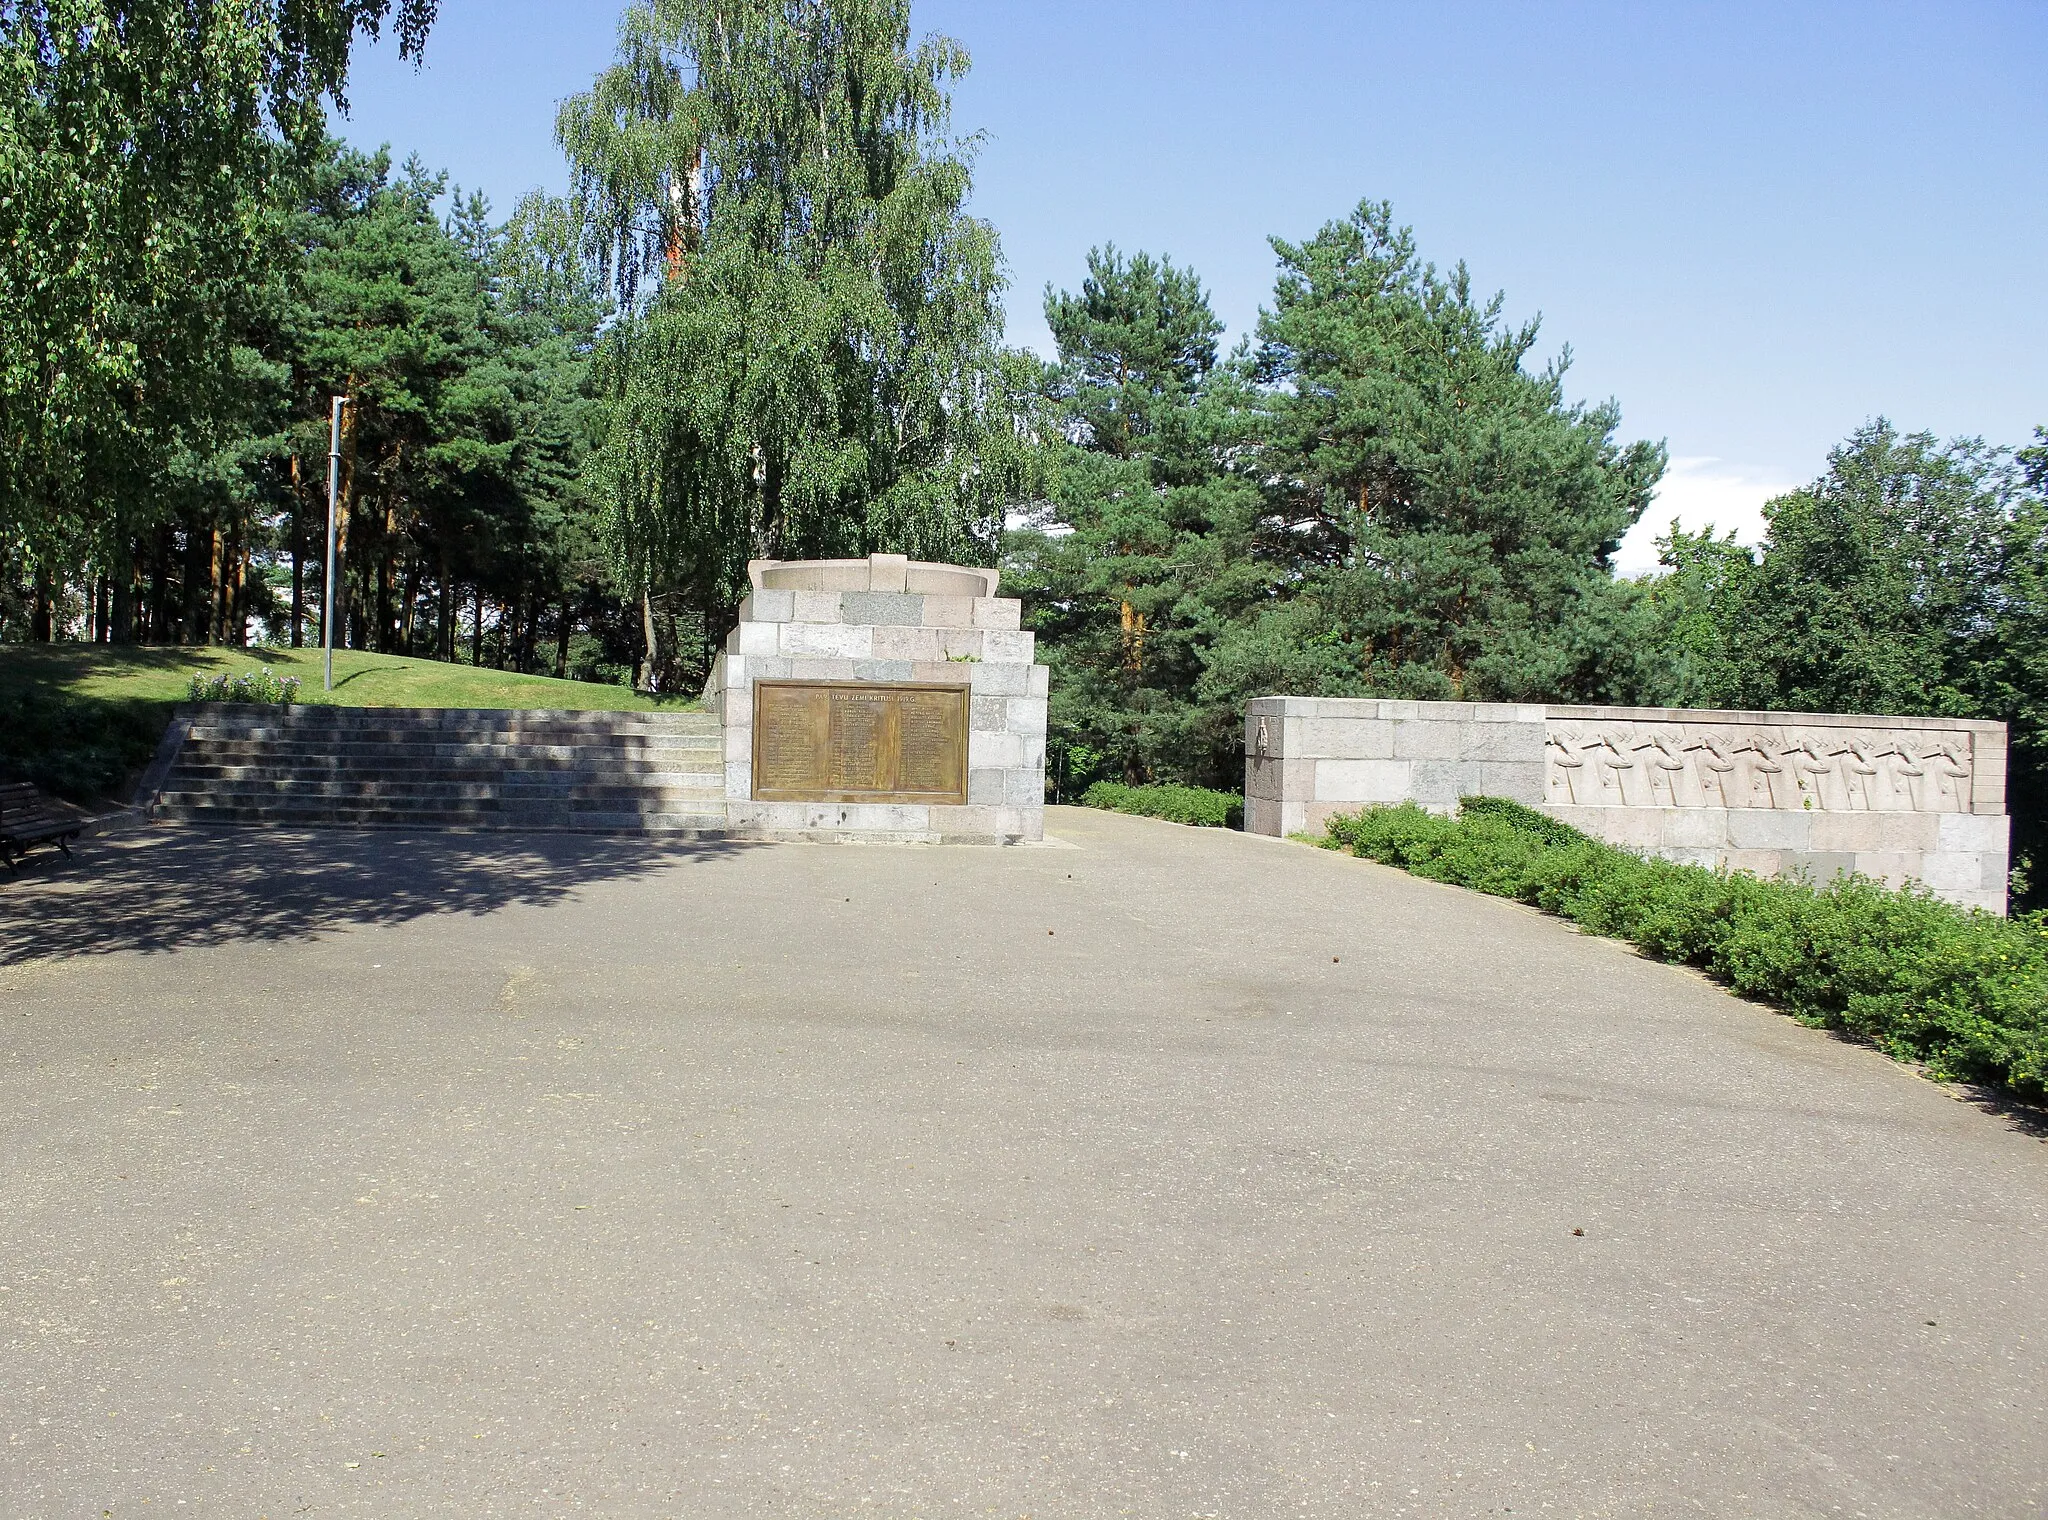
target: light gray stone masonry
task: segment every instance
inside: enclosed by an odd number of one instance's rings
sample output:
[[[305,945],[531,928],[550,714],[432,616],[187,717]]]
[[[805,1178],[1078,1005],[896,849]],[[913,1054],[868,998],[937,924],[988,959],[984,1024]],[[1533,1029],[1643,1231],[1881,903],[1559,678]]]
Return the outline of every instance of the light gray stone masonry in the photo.
[[[705,703],[723,725],[727,828],[740,837],[854,842],[999,843],[1036,842],[1043,838],[1048,670],[1035,662],[1035,635],[1020,630],[1020,603],[994,595],[997,572],[967,567],[925,565],[879,554],[865,561],[755,562],[749,568],[754,588],[706,683]],[[756,801],[752,795],[754,683],[763,678],[969,686],[968,802],[963,806]]]
[[[1973,720],[1783,713],[1267,697],[1246,705],[1246,829],[1267,834],[1319,833],[1333,814],[1409,801],[1448,812],[1466,795],[1516,799],[1617,845],[1670,859],[1769,876],[1804,874],[1816,879],[1852,871],[1896,885],[1912,881],[1958,904],[2006,912],[2010,820],[2005,817],[2006,732],[2003,724]]]

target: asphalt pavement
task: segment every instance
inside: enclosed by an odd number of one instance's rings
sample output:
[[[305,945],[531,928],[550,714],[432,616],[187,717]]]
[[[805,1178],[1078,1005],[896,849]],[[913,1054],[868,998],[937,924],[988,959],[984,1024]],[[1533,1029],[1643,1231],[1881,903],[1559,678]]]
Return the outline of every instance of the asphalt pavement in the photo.
[[[0,1516],[73,1516],[1447,1516],[2038,1517],[2048,1511],[2048,1133],[2040,1124],[1528,910],[1299,845],[1060,809],[1043,848],[665,844],[592,838],[145,828],[0,882]]]

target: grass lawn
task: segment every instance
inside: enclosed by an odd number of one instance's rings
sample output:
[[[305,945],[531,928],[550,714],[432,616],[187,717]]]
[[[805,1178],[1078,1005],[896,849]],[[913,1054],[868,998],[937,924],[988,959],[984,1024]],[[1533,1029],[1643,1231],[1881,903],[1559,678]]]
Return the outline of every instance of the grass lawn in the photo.
[[[658,702],[624,687],[564,680],[397,656],[340,650],[335,652],[335,689],[330,695],[322,690],[322,653],[317,649],[161,648],[55,643],[0,646],[0,779],[28,779],[75,801],[117,795],[152,753],[175,705],[185,699],[192,675],[247,672],[264,665],[301,679],[300,702],[368,707],[391,706],[606,711],[683,710],[695,704],[681,701]]]

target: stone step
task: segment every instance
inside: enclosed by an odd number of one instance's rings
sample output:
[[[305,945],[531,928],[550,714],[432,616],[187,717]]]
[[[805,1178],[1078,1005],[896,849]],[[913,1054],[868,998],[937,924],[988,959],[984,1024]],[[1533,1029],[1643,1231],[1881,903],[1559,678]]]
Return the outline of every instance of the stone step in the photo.
[[[700,812],[722,805],[722,798],[707,791],[639,792],[624,795],[503,797],[424,791],[393,795],[304,789],[212,788],[189,789],[173,785],[159,795],[159,805],[187,807],[216,803],[239,807],[362,806],[402,811],[467,812],[501,815],[598,812],[655,814],[679,811]]]
[[[418,805],[486,805],[490,807],[555,807],[623,803],[657,805],[652,811],[665,811],[671,803],[693,807],[723,807],[724,787],[611,787],[584,785],[569,787],[500,787],[486,783],[446,783],[442,780],[234,780],[224,783],[173,775],[160,795],[166,803],[218,797],[244,803],[292,803],[301,799],[353,799],[402,807]]]
[[[279,706],[251,704],[188,704],[181,710],[195,722],[278,722],[300,727],[390,723],[463,729],[491,723],[528,727],[553,725],[598,728],[624,725],[685,726],[717,723],[716,714],[699,711],[675,711],[495,708],[475,709],[337,706],[322,704]]]
[[[283,827],[388,827],[519,832],[672,833],[722,837],[727,823],[722,807],[714,812],[641,813],[618,811],[608,812],[491,814],[462,809],[395,809],[387,807],[250,805],[208,800],[161,803],[154,815],[170,821],[198,823],[259,824]]]
[[[719,734],[603,735],[569,739],[556,734],[545,738],[527,738],[495,732],[458,737],[443,729],[413,733],[397,731],[325,736],[293,732],[261,734],[217,733],[195,729],[186,736],[186,747],[233,750],[263,749],[289,753],[403,753],[407,755],[536,752],[574,753],[592,751],[625,753],[716,750]]]
[[[187,738],[153,808],[155,816],[196,822],[645,832],[716,833],[724,823],[722,740],[717,720],[709,714],[597,714],[381,709],[206,707],[191,711]]]
[[[524,761],[506,766],[368,767],[332,760],[323,763],[253,764],[178,763],[169,779],[186,785],[281,781],[394,783],[425,781],[500,786],[552,791],[568,785],[599,785],[635,788],[645,786],[722,787],[722,766],[716,764],[695,766],[660,765],[570,764],[543,766]]]

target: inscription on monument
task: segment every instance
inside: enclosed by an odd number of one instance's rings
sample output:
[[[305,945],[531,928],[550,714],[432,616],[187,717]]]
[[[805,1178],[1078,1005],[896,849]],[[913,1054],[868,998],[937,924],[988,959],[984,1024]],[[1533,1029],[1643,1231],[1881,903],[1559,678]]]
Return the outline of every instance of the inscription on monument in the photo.
[[[755,683],[754,798],[765,801],[965,803],[969,689],[965,687],[767,680]]]

